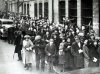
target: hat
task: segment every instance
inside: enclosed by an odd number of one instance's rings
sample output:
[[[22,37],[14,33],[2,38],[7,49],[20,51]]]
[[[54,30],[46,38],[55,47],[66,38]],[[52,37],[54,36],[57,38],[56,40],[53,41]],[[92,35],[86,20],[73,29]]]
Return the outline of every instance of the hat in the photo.
[[[41,39],[41,36],[39,35],[38,34],[35,38],[35,40],[37,40]]]
[[[51,39],[48,41],[53,42],[54,42],[54,39]]]
[[[24,38],[30,38],[30,36],[29,35],[25,35]]]
[[[84,36],[84,33],[81,32],[77,35],[81,36]]]

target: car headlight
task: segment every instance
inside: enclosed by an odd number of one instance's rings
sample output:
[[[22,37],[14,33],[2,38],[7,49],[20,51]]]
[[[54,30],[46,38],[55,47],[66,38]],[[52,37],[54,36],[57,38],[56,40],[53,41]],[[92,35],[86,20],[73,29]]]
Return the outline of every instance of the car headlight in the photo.
[[[0,32],[3,33],[4,33],[4,29],[2,29],[4,28],[0,29]]]

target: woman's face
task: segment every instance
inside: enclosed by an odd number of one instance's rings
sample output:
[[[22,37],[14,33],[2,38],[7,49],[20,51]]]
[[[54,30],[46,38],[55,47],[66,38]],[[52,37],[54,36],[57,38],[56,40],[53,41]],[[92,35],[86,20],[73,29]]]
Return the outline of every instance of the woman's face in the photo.
[[[50,45],[52,45],[54,41],[52,40],[54,39],[50,39]]]
[[[71,32],[69,32],[69,36],[71,36]]]
[[[57,38],[56,34],[55,36],[54,34],[54,38]]]
[[[65,39],[63,39],[62,42],[65,42]]]
[[[95,40],[94,45],[97,45],[97,42]]]
[[[69,39],[68,37],[67,42],[70,42],[70,38]]]
[[[85,39],[84,44],[87,45],[88,40],[86,40]]]
[[[80,41],[78,38],[76,39],[75,39],[78,44]]]
[[[26,41],[30,40],[28,39],[30,38],[26,38]]]

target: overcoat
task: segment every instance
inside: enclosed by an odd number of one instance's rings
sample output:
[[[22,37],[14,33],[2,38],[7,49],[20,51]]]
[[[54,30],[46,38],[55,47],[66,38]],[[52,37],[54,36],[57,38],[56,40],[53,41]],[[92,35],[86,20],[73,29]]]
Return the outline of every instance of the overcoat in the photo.
[[[88,45],[83,45],[83,49],[84,59],[84,66],[86,69],[89,65],[89,50],[87,46]]]
[[[82,48],[83,44],[81,43],[80,42],[81,46],[79,47],[77,42],[74,42],[72,45],[71,51],[74,57],[74,66],[76,69],[79,68],[83,68],[84,66],[84,58],[83,53],[79,53],[80,48],[82,51]]]
[[[56,48],[55,44],[54,44],[50,46],[50,44],[47,44],[45,48],[45,50],[47,57],[47,61],[50,62],[54,62],[56,53]],[[48,56],[49,52],[51,54],[52,55]]]
[[[25,64],[34,62],[33,61],[33,51],[32,50],[33,44],[31,40],[25,41],[27,40],[23,40],[23,63]],[[28,50],[29,49],[31,50]]]
[[[15,40],[14,46],[15,45],[16,45],[15,48],[15,53],[17,53],[21,51],[22,49],[22,39],[21,35],[18,35]]]
[[[89,62],[89,67],[95,67],[99,66],[99,59],[98,46],[96,44],[96,47],[93,43],[95,42],[91,40],[90,39],[88,44],[89,52],[89,59],[90,57]],[[95,62],[93,62],[94,57],[98,60]]]
[[[71,42],[66,42],[64,51],[65,55],[64,58],[65,58],[64,62],[65,60],[65,68],[73,68],[74,64],[73,56],[71,52],[71,44],[72,46]]]
[[[65,61],[64,54],[65,56],[64,51],[66,42],[61,42],[59,46],[59,64],[64,64]]]

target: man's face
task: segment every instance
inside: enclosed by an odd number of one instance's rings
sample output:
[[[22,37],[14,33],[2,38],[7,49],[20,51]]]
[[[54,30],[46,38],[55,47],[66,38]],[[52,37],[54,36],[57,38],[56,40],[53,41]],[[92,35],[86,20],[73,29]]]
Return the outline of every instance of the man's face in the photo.
[[[97,42],[95,40],[94,45],[97,45]]]
[[[79,42],[81,41],[77,38],[75,39],[78,44]]]

